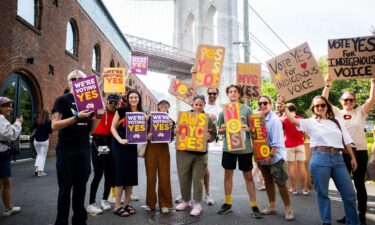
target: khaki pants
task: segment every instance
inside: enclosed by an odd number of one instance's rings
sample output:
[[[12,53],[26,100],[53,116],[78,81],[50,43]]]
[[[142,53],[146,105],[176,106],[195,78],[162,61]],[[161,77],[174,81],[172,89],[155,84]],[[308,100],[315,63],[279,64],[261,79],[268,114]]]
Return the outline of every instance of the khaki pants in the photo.
[[[170,173],[170,162],[169,145],[166,143],[154,143],[152,144],[148,143],[145,155],[146,174],[147,178],[147,184],[146,203],[151,209],[155,209],[157,199],[156,190],[156,185],[157,179],[159,179],[158,190],[159,208],[165,207],[169,208],[173,208],[171,188]]]
[[[193,184],[194,192],[193,197],[195,202],[198,203],[202,201],[203,195],[204,174],[207,167],[208,154],[203,155],[199,155],[183,151],[177,150],[176,155],[176,161],[179,180],[182,198],[186,202],[191,201],[191,189]]]

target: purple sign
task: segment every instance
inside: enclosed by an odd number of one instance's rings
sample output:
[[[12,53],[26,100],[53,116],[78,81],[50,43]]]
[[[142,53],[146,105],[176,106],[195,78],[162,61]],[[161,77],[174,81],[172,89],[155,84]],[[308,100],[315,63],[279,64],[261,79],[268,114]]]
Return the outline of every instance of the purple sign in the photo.
[[[131,65],[131,69],[133,74],[147,75],[148,65],[148,57],[136,56],[132,56]]]
[[[151,125],[150,130],[152,134],[151,139],[151,143],[169,143],[171,140],[171,130],[170,123],[171,121],[167,113],[161,112],[152,112],[150,117],[151,121]]]
[[[126,140],[127,138],[129,144],[138,144],[147,143],[147,127],[145,115],[143,112],[127,112],[126,115]]]
[[[74,97],[78,112],[79,111],[80,112],[84,110],[95,111],[99,109],[104,109],[101,95],[100,90],[98,86],[97,80],[95,75],[93,75],[86,78],[76,80],[72,82],[73,92]]]

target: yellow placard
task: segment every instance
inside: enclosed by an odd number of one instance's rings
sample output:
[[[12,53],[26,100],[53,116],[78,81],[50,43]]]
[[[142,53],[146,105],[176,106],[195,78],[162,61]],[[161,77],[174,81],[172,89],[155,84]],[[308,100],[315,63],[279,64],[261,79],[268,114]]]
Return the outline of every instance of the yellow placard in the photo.
[[[124,93],[125,91],[125,68],[105,68],[103,73],[104,83],[104,93]]]

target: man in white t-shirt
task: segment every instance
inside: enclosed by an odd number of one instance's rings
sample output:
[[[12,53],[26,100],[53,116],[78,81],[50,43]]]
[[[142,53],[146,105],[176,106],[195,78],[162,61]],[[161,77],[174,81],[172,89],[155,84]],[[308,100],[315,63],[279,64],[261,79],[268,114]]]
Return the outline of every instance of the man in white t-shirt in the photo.
[[[218,88],[210,88],[207,90],[208,98],[208,104],[206,104],[204,108],[204,112],[209,114],[209,117],[215,124],[217,120],[222,109],[220,106],[216,105],[216,101],[218,97],[219,93],[219,92]],[[211,197],[210,192],[210,186],[209,184],[210,174],[207,166],[204,177],[205,195],[204,199],[207,205],[214,205],[214,201]]]
[[[333,112],[335,113],[335,117],[343,122],[354,142],[353,150],[358,164],[357,170],[353,171],[351,170],[350,161],[350,157],[344,155],[344,159],[349,173],[352,172],[355,186],[357,193],[359,217],[361,224],[366,224],[367,198],[367,193],[365,183],[365,179],[368,157],[366,135],[364,129],[364,123],[367,116],[375,102],[375,80],[374,77],[371,81],[370,95],[365,103],[355,108],[355,94],[351,92],[344,92],[339,101],[344,109],[341,110],[333,105]],[[328,99],[331,82],[330,75],[326,79],[326,84],[324,89],[322,95]],[[336,221],[340,223],[346,223],[346,218],[344,217]]]

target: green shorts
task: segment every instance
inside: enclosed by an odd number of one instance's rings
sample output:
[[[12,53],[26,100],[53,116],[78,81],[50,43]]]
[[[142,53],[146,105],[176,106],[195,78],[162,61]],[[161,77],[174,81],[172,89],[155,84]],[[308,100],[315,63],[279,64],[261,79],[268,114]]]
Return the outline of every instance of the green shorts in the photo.
[[[285,161],[282,159],[277,162],[277,163],[270,165],[270,173],[273,178],[274,178],[275,182],[278,186],[283,186],[288,179],[289,177],[287,172],[286,165]]]

